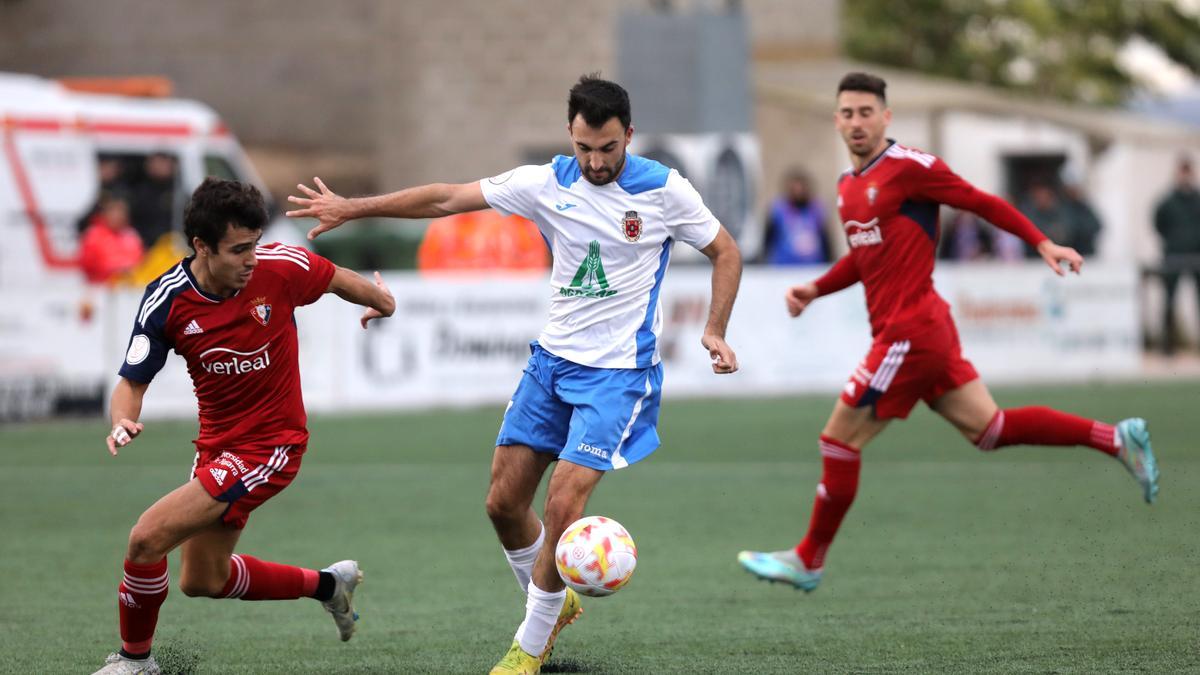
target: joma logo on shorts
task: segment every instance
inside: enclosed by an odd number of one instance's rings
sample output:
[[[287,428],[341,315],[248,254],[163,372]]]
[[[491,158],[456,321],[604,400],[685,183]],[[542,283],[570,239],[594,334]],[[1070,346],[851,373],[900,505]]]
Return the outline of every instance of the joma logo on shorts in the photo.
[[[271,364],[268,350],[269,342],[256,350],[249,352],[242,352],[220,347],[212,348],[200,354],[200,358],[203,359],[211,354],[222,354],[217,361],[207,362],[202,362],[201,365],[207,373],[218,375],[237,375],[265,369]],[[222,355],[229,354],[228,358]]]
[[[588,453],[605,459],[609,459],[609,453],[604,449],[592,446],[586,443],[581,442],[576,450]]]

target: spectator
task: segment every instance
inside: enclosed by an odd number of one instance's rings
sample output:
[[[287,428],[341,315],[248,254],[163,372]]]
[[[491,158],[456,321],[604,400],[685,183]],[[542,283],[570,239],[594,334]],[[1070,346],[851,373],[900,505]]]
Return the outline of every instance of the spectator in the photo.
[[[945,260],[970,261],[989,260],[1014,261],[1023,259],[1025,246],[1024,242],[1017,236],[994,227],[978,216],[967,211],[954,211],[948,219],[940,240],[938,258]]]
[[[154,245],[162,235],[172,231],[176,212],[175,199],[177,188],[177,170],[175,158],[164,153],[154,153],[146,158],[144,165],[145,178],[135,184],[130,200],[133,225],[141,237],[144,246],[149,247]]]
[[[88,283],[100,284],[113,282],[118,276],[132,271],[142,259],[143,247],[141,239],[130,223],[128,205],[125,200],[110,193],[102,196],[98,213],[91,219],[83,235],[80,248],[80,262]]]
[[[1102,228],[1099,218],[1087,200],[1086,194],[1079,178],[1072,173],[1064,173],[1062,203],[1070,223],[1071,237],[1064,243],[1086,257],[1096,254],[1096,240]]]
[[[550,265],[550,256],[545,240],[534,223],[515,215],[503,216],[492,209],[451,215],[431,221],[417,252],[417,268],[423,272],[543,271]]]
[[[114,157],[99,157],[97,164],[97,173],[99,181],[99,194],[122,191],[122,183],[123,179],[121,161]],[[97,200],[92,209],[83,215],[77,222],[77,231],[81,237],[92,221],[100,213],[102,206],[102,200]]]
[[[1073,231],[1070,215],[1055,189],[1049,183],[1034,183],[1029,189],[1020,209],[1044,234],[1054,241],[1069,245],[1073,238]],[[1040,255],[1031,248],[1026,247],[1026,257],[1040,259]]]
[[[1177,167],[1175,185],[1159,203],[1155,211],[1154,222],[1163,244],[1163,280],[1165,292],[1163,335],[1163,351],[1170,356],[1175,350],[1175,296],[1181,272],[1188,272],[1197,284],[1197,291],[1200,296],[1200,193],[1197,189],[1190,159],[1182,158]]]
[[[794,167],[786,173],[782,194],[771,205],[766,225],[766,233],[762,257],[765,262],[772,265],[797,265],[826,263],[830,258],[830,249],[826,227],[826,213],[819,201],[812,197],[811,182],[806,173]]]
[[[949,219],[942,235],[940,245],[939,258],[947,260],[968,261],[987,259],[990,255],[990,237],[982,219],[967,211],[955,211]]]

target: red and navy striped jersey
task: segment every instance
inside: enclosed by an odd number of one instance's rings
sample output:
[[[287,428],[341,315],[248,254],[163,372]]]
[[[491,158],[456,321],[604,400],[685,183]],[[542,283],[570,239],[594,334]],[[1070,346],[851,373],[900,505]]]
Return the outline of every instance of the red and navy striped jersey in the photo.
[[[297,330],[293,315],[295,308],[315,302],[326,292],[336,267],[323,257],[300,248],[272,244],[257,247],[257,264],[246,286],[230,298],[215,297],[201,290],[189,267],[193,257],[186,258],[148,285],[138,311],[120,377],[148,384],[163,366],[170,348],[185,358],[198,402],[200,429],[195,444],[204,451],[306,443],[308,435],[300,382]]]
[[[1034,247],[1046,238],[1031,222],[1004,200],[977,189],[952,171],[939,157],[889,142],[884,151],[857,171],[847,171],[838,180],[838,209],[850,251],[828,273],[816,282],[821,295],[832,293],[861,280],[864,284],[873,337],[877,339],[901,339],[936,319],[949,319],[949,307],[933,288],[932,276],[939,234],[939,209],[941,204],[974,212],[993,224],[1015,234]]]

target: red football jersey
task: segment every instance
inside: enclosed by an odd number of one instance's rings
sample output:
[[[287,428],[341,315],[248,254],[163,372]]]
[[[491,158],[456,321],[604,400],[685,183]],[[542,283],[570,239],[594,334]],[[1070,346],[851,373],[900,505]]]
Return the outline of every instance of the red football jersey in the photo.
[[[300,248],[271,244],[256,248],[258,263],[247,285],[232,297],[222,298],[201,291],[189,269],[190,256],[147,286],[136,320],[120,376],[148,384],[164,364],[170,348],[185,358],[198,401],[200,429],[195,443],[199,449],[208,450],[306,444],[308,435],[299,374],[297,330],[293,315],[295,308],[315,302],[326,292],[336,267],[325,258]]]
[[[832,293],[861,280],[864,284],[873,337],[879,340],[900,339],[922,329],[930,320],[949,320],[949,307],[933,288],[932,275],[939,235],[939,206],[943,204],[974,212],[993,224],[1017,235],[1034,247],[1046,238],[1031,222],[1004,200],[979,190],[953,172],[940,158],[890,142],[886,149],[858,171],[846,171],[838,181],[838,208],[850,251],[816,282],[821,295]]]

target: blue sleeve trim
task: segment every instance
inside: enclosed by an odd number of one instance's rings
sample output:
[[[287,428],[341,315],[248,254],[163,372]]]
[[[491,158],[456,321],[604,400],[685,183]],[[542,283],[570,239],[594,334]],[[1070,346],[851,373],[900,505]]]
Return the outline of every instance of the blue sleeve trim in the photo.
[[[581,171],[576,158],[572,156],[571,157],[559,155],[552,160],[552,167],[555,173],[558,184],[562,187],[568,188],[580,179],[581,175]]]
[[[165,334],[166,323],[174,298],[192,285],[181,266],[176,266],[148,286],[140,304],[127,347],[125,360],[118,373],[123,378],[142,383],[149,383],[165,364],[168,353],[173,346]]]
[[[629,194],[634,195],[665,187],[671,169],[656,161],[632,154],[627,154],[625,166],[617,183]]]

